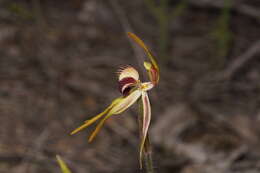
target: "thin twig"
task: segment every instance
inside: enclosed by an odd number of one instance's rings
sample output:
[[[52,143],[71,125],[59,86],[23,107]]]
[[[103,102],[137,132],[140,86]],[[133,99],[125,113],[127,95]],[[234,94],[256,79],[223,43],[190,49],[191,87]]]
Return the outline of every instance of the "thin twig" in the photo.
[[[260,53],[260,40],[258,40],[244,53],[236,58],[235,59],[226,69],[221,73],[221,77],[222,76],[227,79],[231,78],[235,72],[236,72],[246,63],[254,57],[257,57],[255,56],[259,51]]]
[[[240,4],[238,3],[231,6],[231,9],[241,14],[251,17],[255,19],[257,19],[258,22],[260,22],[260,9],[257,9],[245,4]],[[224,1],[206,0],[189,0],[189,3],[192,5],[197,6],[202,8],[203,7],[207,8],[209,7],[218,8],[222,9],[224,6]]]
[[[35,140],[34,144],[33,145],[30,149],[28,147],[28,150],[26,154],[25,155],[37,156],[37,154],[41,152],[43,146],[46,140],[49,136],[49,132],[48,128],[45,128],[41,133]],[[28,157],[24,157],[24,159],[20,162],[22,163],[20,164],[25,163],[26,167],[25,168],[25,172],[33,172],[35,171],[30,171],[31,167],[29,164],[29,162]]]

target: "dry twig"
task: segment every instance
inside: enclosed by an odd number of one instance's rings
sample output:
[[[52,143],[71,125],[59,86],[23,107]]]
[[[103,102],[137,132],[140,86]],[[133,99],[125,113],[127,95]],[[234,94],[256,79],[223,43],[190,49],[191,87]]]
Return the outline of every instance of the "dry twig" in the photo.
[[[255,19],[257,19],[258,22],[260,22],[260,10],[245,4],[241,4],[237,3],[238,4],[233,4],[231,7],[231,9],[241,14],[251,17]],[[189,3],[192,5],[202,8],[206,8],[210,7],[217,8],[221,8],[221,10],[224,6],[224,2],[223,1],[205,0],[189,0]]]
[[[227,69],[223,71],[220,76],[224,77],[226,79],[230,79],[235,73],[238,70],[246,63],[253,58],[257,56],[255,56],[259,51],[260,53],[260,40],[258,40],[244,53],[238,57],[226,68]]]

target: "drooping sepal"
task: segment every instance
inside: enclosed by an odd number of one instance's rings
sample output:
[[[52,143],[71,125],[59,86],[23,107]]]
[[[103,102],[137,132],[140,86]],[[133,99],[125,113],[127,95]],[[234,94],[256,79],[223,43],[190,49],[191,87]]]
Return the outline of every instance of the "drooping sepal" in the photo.
[[[142,168],[143,151],[145,142],[147,138],[148,129],[150,124],[151,118],[151,108],[149,98],[147,92],[143,91],[142,92],[142,105],[143,113],[142,130],[141,139],[139,155],[140,167]]]

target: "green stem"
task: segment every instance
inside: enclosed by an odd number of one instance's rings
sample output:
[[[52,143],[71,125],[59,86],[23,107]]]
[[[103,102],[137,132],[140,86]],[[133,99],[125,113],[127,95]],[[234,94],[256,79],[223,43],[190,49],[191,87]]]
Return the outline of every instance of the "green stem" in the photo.
[[[147,138],[145,142],[144,151],[144,157],[145,165],[147,173],[155,173],[153,163],[152,153],[152,149],[151,144],[149,138],[149,134],[147,134]]]
[[[152,151],[152,147],[150,142],[149,133],[147,133],[147,137],[145,141],[143,153],[143,158],[145,163],[145,167],[146,173],[155,173],[153,164]],[[142,99],[139,99],[138,102],[139,107],[139,111],[138,120],[139,126],[140,140],[142,135],[142,130],[143,114],[143,108]]]

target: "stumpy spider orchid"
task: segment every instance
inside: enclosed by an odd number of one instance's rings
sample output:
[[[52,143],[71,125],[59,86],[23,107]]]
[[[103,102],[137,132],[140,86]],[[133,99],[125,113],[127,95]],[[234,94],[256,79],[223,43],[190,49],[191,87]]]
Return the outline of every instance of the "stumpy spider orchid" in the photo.
[[[128,34],[129,38],[133,39],[141,48],[143,48],[147,55],[150,62],[145,61],[144,66],[148,74],[150,82],[141,82],[139,79],[139,74],[136,69],[130,66],[126,66],[119,69],[118,74],[118,79],[119,89],[122,94],[122,96],[116,99],[101,113],[97,115],[91,119],[85,121],[83,125],[82,125],[70,133],[72,135],[78,132],[92,124],[96,121],[102,118],[95,129],[90,136],[88,141],[91,142],[100,130],[103,125],[105,121],[113,115],[118,115],[124,111],[132,105],[140,98],[142,99],[142,103],[143,113],[141,134],[140,153],[139,158],[140,156],[140,164],[141,166],[143,150],[148,131],[149,126],[151,118],[151,108],[149,99],[147,91],[152,89],[159,81],[159,68],[156,62],[154,57],[151,52],[141,39],[134,34],[129,32]]]

